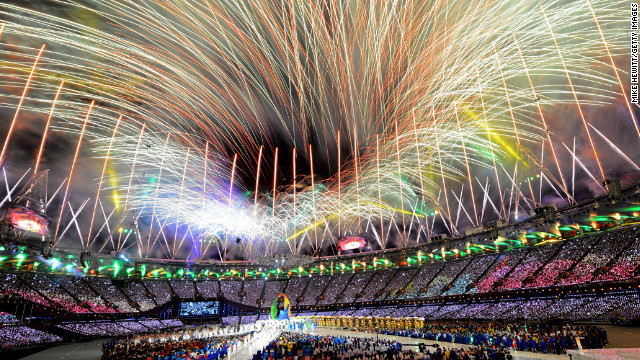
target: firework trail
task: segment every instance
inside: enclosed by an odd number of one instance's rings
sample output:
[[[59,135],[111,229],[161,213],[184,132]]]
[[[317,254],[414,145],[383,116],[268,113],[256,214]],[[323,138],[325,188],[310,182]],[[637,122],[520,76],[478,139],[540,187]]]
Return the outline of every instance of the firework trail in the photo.
[[[14,109],[16,97],[24,111],[55,114],[50,131],[85,136],[85,156],[98,157],[100,165],[89,193],[97,195],[87,227],[86,251],[108,243],[109,231],[98,230],[101,241],[91,241],[97,204],[111,206],[122,220],[133,210],[135,224],[145,224],[138,234],[111,242],[114,251],[136,248],[139,255],[181,258],[216,256],[226,260],[240,238],[250,253],[322,250],[333,245],[340,231],[373,228],[378,247],[406,245],[412,231],[417,242],[433,234],[436,215],[451,233],[457,233],[449,208],[447,187],[459,189],[468,184],[469,196],[457,200],[474,219],[464,226],[476,226],[480,196],[471,179],[478,173],[497,175],[528,167],[521,163],[517,145],[553,154],[553,172],[564,181],[563,169],[552,143],[564,141],[550,112],[562,104],[578,104],[582,125],[591,140],[583,108],[610,104],[620,98],[618,72],[611,69],[617,56],[624,55],[625,34],[624,1],[591,0],[526,2],[510,1],[290,1],[284,2],[210,1],[57,0],[50,11],[1,4],[0,14],[6,23],[3,33],[0,55],[5,73],[0,79],[1,89],[25,88],[21,98],[10,91],[0,101]],[[290,177],[290,170],[278,169],[278,148],[282,159],[289,158],[286,149],[294,149],[293,165],[326,163],[334,169],[325,177],[299,173],[305,180],[289,179],[284,186],[275,175]],[[481,200],[501,205],[503,216],[509,216],[497,176]],[[81,120],[89,101],[96,103],[85,129]],[[581,162],[592,174],[602,174],[601,165]],[[340,154],[340,143],[349,144],[348,154]],[[586,152],[598,154],[593,141]],[[401,238],[385,236],[393,228]],[[73,238],[59,240],[72,247]],[[516,182],[509,174],[502,182]]]

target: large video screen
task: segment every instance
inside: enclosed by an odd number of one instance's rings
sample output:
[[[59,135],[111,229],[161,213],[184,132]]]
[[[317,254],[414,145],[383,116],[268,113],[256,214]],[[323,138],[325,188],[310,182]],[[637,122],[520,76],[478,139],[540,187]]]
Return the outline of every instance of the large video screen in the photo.
[[[184,317],[195,317],[218,316],[220,313],[220,301],[200,301],[198,302],[184,302],[180,303],[179,308],[179,316]]]
[[[338,250],[343,251],[348,250],[363,249],[366,245],[366,240],[364,236],[360,235],[353,235],[341,237],[338,243]]]
[[[15,206],[7,210],[7,219],[15,228],[35,233],[40,235],[44,235],[47,229],[49,223],[49,219],[28,208],[19,206]]]

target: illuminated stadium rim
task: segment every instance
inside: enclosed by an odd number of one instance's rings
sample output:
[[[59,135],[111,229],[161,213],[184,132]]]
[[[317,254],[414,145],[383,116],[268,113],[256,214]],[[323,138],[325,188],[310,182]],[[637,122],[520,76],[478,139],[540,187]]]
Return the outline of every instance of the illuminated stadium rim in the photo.
[[[615,205],[610,196],[606,194],[555,210],[555,214],[574,217],[574,225],[555,224],[554,234],[541,231],[531,231],[538,220],[544,219],[545,214],[535,215],[511,224],[494,224],[493,232],[502,229],[512,229],[513,233],[527,231],[516,238],[499,237],[494,240],[490,229],[459,238],[439,239],[438,243],[425,243],[403,248],[396,248],[356,254],[325,257],[317,257],[311,266],[283,267],[267,267],[248,261],[218,262],[207,261],[193,262],[178,260],[128,258],[124,253],[117,257],[81,255],[73,250],[56,249],[52,257],[44,258],[35,251],[14,244],[11,248],[0,247],[0,269],[40,272],[81,276],[98,276],[128,279],[145,279],[206,280],[217,279],[242,280],[259,279],[268,280],[307,276],[332,275],[336,273],[377,270],[389,268],[413,267],[425,265],[434,262],[500,252],[557,242],[585,234],[586,235],[638,224],[636,219],[640,219],[640,205],[620,201],[611,209],[601,208]],[[640,198],[640,182],[625,187],[618,196],[629,200]],[[587,223],[578,223],[575,218],[588,219]],[[605,214],[594,214],[596,209]],[[470,242],[471,238],[483,243]]]
[[[414,249],[415,253],[408,255],[408,249],[396,249],[382,253],[369,253],[359,254],[357,261],[355,256],[348,259],[340,257],[319,260],[310,267],[263,269],[249,263],[241,264],[199,264],[192,267],[164,262],[143,262],[125,258],[103,258],[95,260],[87,267],[83,268],[75,255],[69,254],[45,259],[38,255],[15,251],[4,247],[0,247],[0,270],[4,269],[14,271],[28,271],[63,275],[108,277],[127,279],[211,280],[281,280],[291,278],[338,274],[348,272],[371,271],[394,268],[415,268],[435,262],[449,261],[476,255],[491,254],[560,242],[567,240],[552,234],[539,232],[536,234],[528,234],[524,236],[525,240],[501,238],[493,242],[496,246],[478,245],[469,246],[469,252],[441,247],[430,252]],[[639,221],[610,227],[601,231],[593,230],[582,235],[568,237],[573,238],[639,225]],[[540,242],[534,243],[530,238],[537,238]],[[234,269],[233,265],[240,267]],[[18,250],[27,251],[23,248]]]

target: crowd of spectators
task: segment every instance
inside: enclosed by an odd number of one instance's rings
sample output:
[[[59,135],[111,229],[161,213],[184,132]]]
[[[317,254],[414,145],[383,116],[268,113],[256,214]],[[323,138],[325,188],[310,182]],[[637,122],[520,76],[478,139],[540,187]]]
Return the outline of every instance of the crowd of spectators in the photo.
[[[294,316],[301,317],[306,317],[313,316],[317,315],[318,312],[314,311],[303,311],[295,314]]]
[[[155,302],[159,305],[163,305],[171,300],[171,290],[168,285],[167,281],[161,280],[151,280],[145,282],[145,285],[150,292],[154,295]]]
[[[417,306],[375,308],[362,308],[355,311],[347,310],[337,312],[343,316],[349,316],[364,317],[368,316],[401,318],[402,317],[419,317],[427,319],[441,320],[454,318],[515,320],[522,319],[551,320],[555,319],[568,320],[625,320],[640,320],[640,295],[636,292],[629,293],[618,293],[601,296],[574,296],[563,298],[550,298],[521,300],[507,299],[488,301],[479,303],[447,304],[428,304]]]
[[[401,336],[461,344],[512,349],[520,351],[525,351],[562,354],[569,350],[578,348],[578,340],[583,348],[602,348],[608,344],[608,336],[606,330],[602,327],[594,325],[576,325],[545,323],[523,322],[463,321],[437,321],[425,324],[424,328],[413,330],[403,330],[379,329],[378,331],[383,334]]]
[[[471,260],[467,260],[451,261],[445,264],[441,271],[438,274],[429,284],[423,294],[424,297],[431,297],[440,295],[443,291],[443,288],[452,282],[458,275],[462,270],[466,268],[468,263]]]
[[[414,298],[419,296],[423,291],[426,287],[442,268],[444,266],[444,262],[437,262],[423,267],[414,278],[413,283],[411,288],[398,298],[407,299]]]
[[[595,281],[615,281],[627,279],[635,277],[640,277],[640,274],[636,273],[637,270],[640,265],[640,240],[637,233],[626,234],[631,242],[615,263],[611,267],[609,270],[604,272],[596,277]]]
[[[243,315],[240,320],[240,323],[241,325],[252,324],[256,323],[257,320],[259,315]]]
[[[238,325],[239,323],[239,316],[225,316],[223,317],[222,318],[222,323],[226,325]]]
[[[367,301],[372,301],[381,296],[379,293],[387,284],[391,278],[394,274],[394,270],[386,269],[374,272],[373,278],[362,291],[363,295],[358,301],[366,302]]]
[[[87,305],[92,312],[97,313],[115,313],[117,311],[111,307],[107,306],[97,293],[91,289],[89,287],[83,279],[79,277],[66,276],[62,276],[55,279],[57,284],[62,287],[76,299]]]
[[[265,304],[269,307],[271,304],[279,294],[281,294],[287,282],[286,280],[277,280],[273,281],[267,281],[265,285],[264,296]]]
[[[45,306],[51,306],[50,302],[38,293],[22,282],[16,274],[12,273],[0,273],[0,292],[5,296],[17,296],[37,304]]]
[[[366,308],[362,308],[354,311],[350,314],[348,314],[348,311],[345,311],[345,315],[357,316],[364,317],[362,316],[367,316],[370,314],[371,310],[371,309]]]
[[[289,279],[289,280],[287,285],[285,289],[287,297],[289,298],[290,303],[294,306],[298,304],[298,297],[300,297],[306,286],[309,281],[309,277],[297,277]]]
[[[132,312],[137,312],[138,310],[132,305],[134,305],[124,294],[118,287],[116,287],[110,279],[90,277],[84,278],[90,286],[92,288],[96,291],[105,299],[112,304],[118,311],[127,313]]]
[[[265,285],[265,280],[246,280],[244,286],[244,297],[242,298],[242,302],[250,306],[256,306],[258,300],[261,297],[263,289]]]
[[[555,257],[546,264],[532,283],[528,284],[527,287],[544,287],[551,286],[555,283],[562,273],[570,269],[593,245],[595,243],[600,240],[600,235],[596,235],[592,236],[571,239],[558,246],[562,246],[562,247]]]
[[[19,319],[15,316],[11,314],[4,312],[0,312],[0,324],[11,324],[19,322]]]
[[[47,276],[35,273],[21,273],[19,276],[20,279],[27,283],[37,291],[62,308],[67,311],[75,313],[87,313],[91,311],[89,306],[85,307],[81,306],[79,302],[69,293],[62,287],[51,280],[53,279]]]
[[[340,302],[349,303],[355,301],[357,296],[360,291],[362,291],[373,275],[373,272],[360,272],[354,274],[350,282],[347,287],[343,291],[343,297]]]
[[[420,306],[410,315],[417,317],[420,317],[427,318],[433,313],[441,307],[443,306],[441,305],[430,304],[426,305]]]
[[[59,336],[25,326],[17,325],[13,325],[9,326],[4,326],[0,327],[0,349],[13,349],[19,347],[47,343],[57,342],[63,340]]]
[[[284,332],[280,336],[254,355],[253,360],[297,359],[312,360],[328,359],[333,360],[361,360],[369,359],[373,360],[394,359],[401,353],[403,357],[397,359],[404,359],[402,348],[402,344],[396,341],[378,340],[370,338],[326,336]]]
[[[416,269],[402,269],[398,270],[388,283],[388,284],[383,290],[383,294],[378,298],[388,300],[397,298],[399,294],[413,288],[412,280],[416,274],[420,270]]]
[[[569,285],[585,283],[591,281],[594,277],[596,270],[605,266],[613,259],[632,241],[636,238],[637,228],[625,228],[600,234],[594,238],[598,240],[594,245],[587,248],[588,254],[571,269],[571,274],[564,278],[560,279],[559,284],[564,285]]]
[[[473,293],[477,292],[482,293],[491,291],[496,283],[504,278],[507,274],[511,272],[514,267],[518,265],[527,254],[527,250],[520,250],[516,251],[512,251],[504,255],[502,255],[494,265],[493,269],[489,270],[484,277],[477,282],[477,286],[469,291]]]
[[[205,280],[203,281],[197,281],[195,285],[199,294],[204,298],[213,298],[218,296],[219,288],[217,280]]]
[[[444,295],[493,292],[560,285],[576,285],[590,282],[617,281],[640,277],[640,244],[637,227],[627,227],[549,244],[476,257],[430,263],[420,268],[393,268],[374,271],[338,273],[331,276],[293,277],[282,280],[205,280],[201,281],[154,279],[146,279],[139,282],[115,282],[108,278],[64,276],[36,273],[0,274],[0,291],[6,296],[20,297],[41,305],[58,308],[73,313],[102,313],[147,311],[167,303],[175,296],[179,298],[195,298],[198,294],[207,299],[216,297],[221,293],[226,299],[252,306],[268,306],[279,293],[285,292],[293,306],[304,305],[327,305],[337,303],[366,302],[377,300],[432,298]],[[537,303],[525,302],[513,312],[521,315],[526,314],[542,319],[552,316],[574,316],[568,308],[577,300],[556,299],[554,303],[540,302],[545,307],[540,308]],[[612,314],[592,307],[580,314],[587,316],[636,317],[635,307],[631,306]],[[417,316],[432,315],[438,318],[452,312],[445,308],[437,311],[430,305],[410,314]],[[505,304],[488,316],[511,318],[509,304]],[[487,311],[476,311],[475,304],[458,310],[480,316]]]
[[[492,311],[495,305],[494,303],[474,303],[460,309],[456,314],[458,318],[480,318],[482,313],[486,318],[495,318],[490,316],[494,315]]]
[[[541,247],[533,248],[527,253],[527,255],[519,265],[517,265],[502,285],[495,290],[510,290],[522,288],[526,279],[531,276],[542,266],[547,263],[550,258],[557,251],[558,246],[549,245]]]
[[[151,295],[148,291],[143,284],[136,282],[130,282],[121,287],[124,293],[133,301],[137,303],[141,311],[146,311],[151,309],[156,306],[155,302],[152,300]]]
[[[496,261],[497,255],[486,255],[471,260],[472,264],[464,269],[464,270],[453,283],[450,289],[442,293],[445,295],[459,295],[465,293],[470,285],[478,280],[478,278]]]
[[[240,281],[221,281],[220,284],[221,291],[224,297],[232,301],[239,303],[241,302],[240,293],[241,288],[242,284]]]
[[[137,321],[133,320],[115,321],[97,321],[69,323],[63,323],[55,326],[62,329],[85,336],[97,336],[101,337],[108,336],[127,336],[137,334],[154,332],[183,326],[183,323],[178,320],[173,319],[171,320],[141,320]]]
[[[323,298],[318,301],[318,305],[327,304],[332,304],[336,302],[336,297],[344,291],[345,287],[349,284],[349,280],[355,275],[352,273],[346,273],[342,274],[331,276],[331,279],[326,288]]]
[[[122,359],[135,360],[173,360],[181,359],[216,360],[224,358],[240,344],[246,342],[251,334],[235,335],[225,335],[220,333],[218,329],[207,327],[196,327],[172,332],[147,335],[140,335],[107,341],[103,346],[102,360],[118,360]]]
[[[195,298],[195,286],[193,281],[189,280],[170,280],[169,283],[175,294],[180,298],[187,299],[191,299]]]
[[[312,286],[307,286],[306,290],[303,294],[303,300],[298,305],[311,305],[316,304],[318,296],[321,295],[322,291],[326,288],[328,283],[331,277],[323,276],[313,280]]]

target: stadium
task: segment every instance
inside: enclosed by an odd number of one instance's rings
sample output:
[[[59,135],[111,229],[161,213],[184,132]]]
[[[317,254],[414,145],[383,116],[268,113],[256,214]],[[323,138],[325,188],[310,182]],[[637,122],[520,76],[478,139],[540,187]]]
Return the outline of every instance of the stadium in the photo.
[[[638,4],[615,0],[379,1],[76,0],[6,1],[0,3],[0,220],[0,353],[4,359],[100,359],[405,360],[633,359],[640,353],[640,125],[638,118]]]

